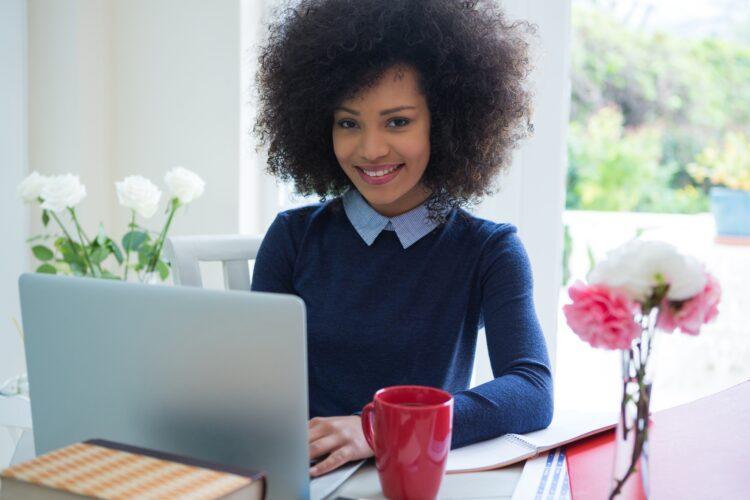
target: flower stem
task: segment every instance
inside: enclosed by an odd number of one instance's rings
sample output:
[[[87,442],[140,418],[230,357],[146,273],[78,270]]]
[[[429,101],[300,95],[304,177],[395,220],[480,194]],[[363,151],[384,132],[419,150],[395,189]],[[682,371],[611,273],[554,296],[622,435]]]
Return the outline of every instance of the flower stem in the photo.
[[[151,272],[153,272],[158,262],[166,236],[176,211],[179,206],[179,201],[176,197],[171,200],[171,209],[169,213],[168,218],[155,244],[154,250],[152,257],[146,270],[146,275]]]
[[[86,247],[90,244],[88,240],[85,236],[73,208],[69,207],[68,209],[71,215],[79,237],[81,241],[82,250],[86,261],[94,277],[98,278],[101,277],[101,270],[98,266],[94,266],[92,260],[91,260]]]
[[[55,212],[49,209],[49,213],[53,216],[52,217],[60,227],[63,233],[68,240],[72,250],[75,254],[75,242]],[[88,263],[88,258],[82,245],[83,257],[84,261]]]
[[[127,281],[128,274],[129,268],[130,243],[129,240],[127,249],[126,247],[125,267],[123,281]],[[131,222],[129,226],[130,231],[129,232],[134,230],[135,226],[135,210],[132,210]]]
[[[638,471],[638,467],[647,467],[641,459],[648,439],[649,413],[651,389],[651,380],[647,380],[647,373],[652,344],[656,331],[656,326],[659,310],[654,306],[641,316],[640,323],[642,330],[641,338],[631,346],[628,354],[627,373],[624,382],[624,392],[621,407],[621,420],[623,428],[623,435],[621,439],[625,442],[629,430],[633,430],[635,434],[629,468],[622,478],[616,479],[614,487],[608,499],[613,499],[621,493],[623,487],[631,475]],[[626,405],[631,401],[635,402],[636,412],[633,428],[628,430]],[[635,382],[637,386],[637,398],[627,393],[627,385],[631,383],[630,377],[631,369],[635,376]]]

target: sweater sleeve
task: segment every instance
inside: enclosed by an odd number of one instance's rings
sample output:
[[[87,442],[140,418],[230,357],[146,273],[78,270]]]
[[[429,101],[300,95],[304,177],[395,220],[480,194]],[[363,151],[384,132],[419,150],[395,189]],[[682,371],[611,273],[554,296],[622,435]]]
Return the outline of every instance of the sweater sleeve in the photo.
[[[551,421],[553,412],[553,389],[549,358],[544,338],[534,308],[532,274],[527,254],[513,226],[499,226],[487,241],[480,267],[482,306],[487,344],[494,379],[476,387],[454,394],[454,415],[452,449],[510,433],[525,433],[547,427]]]
[[[288,214],[282,213],[278,214],[268,230],[262,242],[254,263],[251,291],[278,293],[295,294],[293,284],[293,273],[296,254],[295,246],[290,231],[288,221]]]

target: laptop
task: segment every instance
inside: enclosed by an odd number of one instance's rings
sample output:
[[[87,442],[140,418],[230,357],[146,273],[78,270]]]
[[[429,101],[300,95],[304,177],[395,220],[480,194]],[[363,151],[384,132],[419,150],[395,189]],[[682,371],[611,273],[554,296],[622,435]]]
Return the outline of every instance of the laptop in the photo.
[[[24,273],[19,282],[36,454],[41,454],[86,439],[101,438],[226,464],[264,470],[267,474],[267,499],[310,498],[306,342],[306,312],[304,302],[296,296],[126,283],[118,281]]]

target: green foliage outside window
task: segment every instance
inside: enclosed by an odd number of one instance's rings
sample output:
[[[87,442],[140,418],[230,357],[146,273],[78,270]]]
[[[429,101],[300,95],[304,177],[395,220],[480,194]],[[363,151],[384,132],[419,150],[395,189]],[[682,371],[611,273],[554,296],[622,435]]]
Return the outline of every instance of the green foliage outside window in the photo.
[[[708,210],[706,191],[709,185],[691,164],[705,164],[709,148],[729,132],[750,135],[750,46],[734,41],[713,38],[690,39],[664,33],[650,33],[617,21],[602,9],[575,7],[573,12],[572,63],[572,96],[568,151],[569,161],[567,207],[575,209],[694,213]]]
[[[737,190],[750,191],[750,139],[742,133],[730,132],[724,138],[722,143],[709,145],[696,157],[696,161],[688,166],[689,173],[699,182],[706,182],[712,185],[722,186]]]

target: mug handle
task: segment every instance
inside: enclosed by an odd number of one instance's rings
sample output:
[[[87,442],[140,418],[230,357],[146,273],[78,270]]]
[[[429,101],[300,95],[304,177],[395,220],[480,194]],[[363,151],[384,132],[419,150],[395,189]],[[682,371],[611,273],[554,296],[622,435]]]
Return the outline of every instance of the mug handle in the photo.
[[[371,449],[375,452],[374,440],[373,436],[374,432],[374,404],[370,401],[363,409],[361,416],[361,422],[364,435],[367,442]]]

